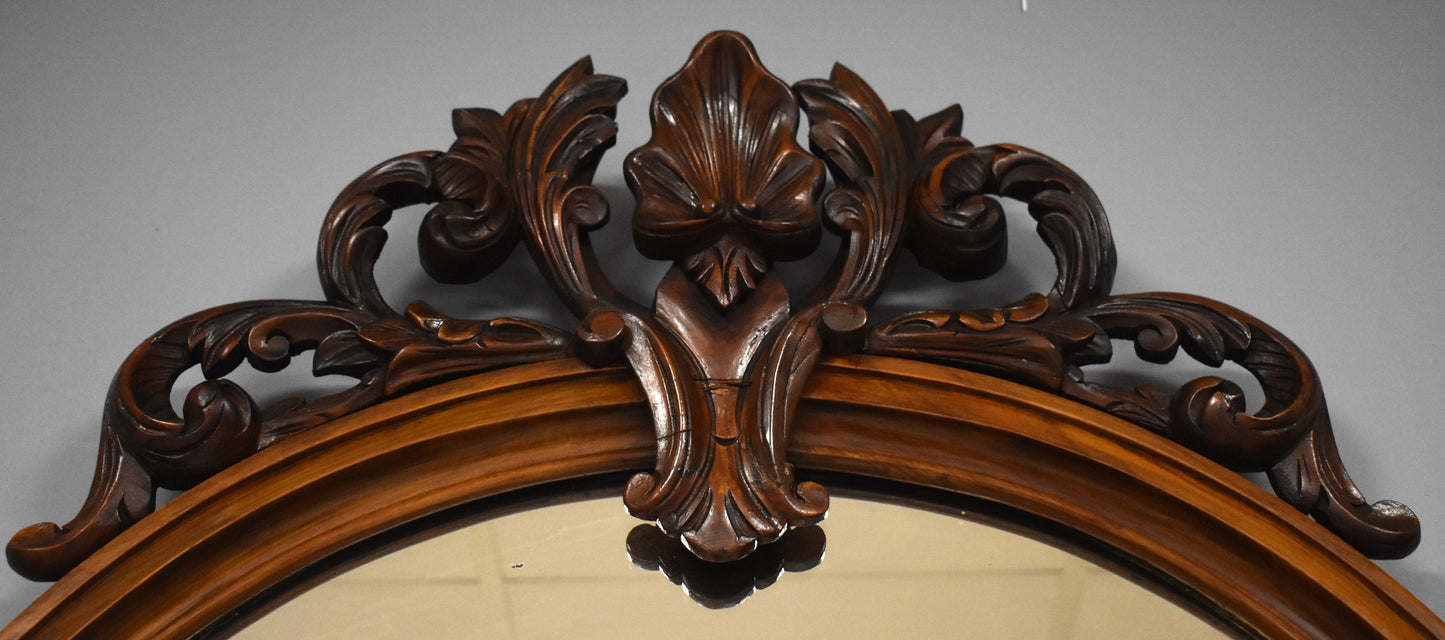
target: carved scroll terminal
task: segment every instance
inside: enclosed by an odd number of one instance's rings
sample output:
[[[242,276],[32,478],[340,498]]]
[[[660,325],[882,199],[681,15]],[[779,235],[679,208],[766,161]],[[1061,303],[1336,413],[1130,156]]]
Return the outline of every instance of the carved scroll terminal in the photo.
[[[533,97],[504,110],[458,109],[451,118],[455,139],[448,150],[411,153],[380,163],[344,189],[325,218],[316,257],[325,301],[247,301],[198,312],[158,331],[123,362],[105,404],[95,479],[82,511],[66,525],[38,524],[18,532],[6,548],[11,566],[29,578],[53,581],[154,509],[156,488],[190,488],[263,448],[335,418],[437,382],[524,363],[575,357],[595,366],[626,362],[646,393],[657,444],[655,465],[634,475],[623,491],[626,506],[706,562],[735,561],[826,515],[829,493],[817,483],[797,481],[787,457],[791,423],[804,385],[821,357],[862,353],[925,360],[998,376],[1081,402],[1160,434],[1234,470],[1265,472],[1280,497],[1371,557],[1403,557],[1419,543],[1419,521],[1403,504],[1365,501],[1341,465],[1318,376],[1302,352],[1278,331],[1246,313],[1212,300],[1174,293],[1112,294],[1115,249],[1102,205],[1084,179],[1046,155],[1012,144],[977,146],[961,135],[962,111],[955,106],[922,118],[888,107],[860,77],[838,64],[827,77],[789,85],[768,71],[744,36],[723,31],[708,35],[651,99],[652,138],[625,158],[625,177],[638,202],[631,218],[636,247],[646,256],[673,262],[648,306],[611,286],[587,234],[609,222],[610,204],[590,180],[603,153],[615,143],[617,105],[628,90],[623,79],[594,73],[590,59],[579,60]],[[381,294],[372,273],[394,212],[419,203],[432,205],[418,223],[422,267],[432,278],[451,283],[480,281],[522,245],[579,323],[561,329],[523,318],[455,319],[418,300],[397,311]],[[1003,264],[1008,230],[999,199],[1024,202],[1058,269],[1052,286],[996,308],[925,310],[885,319],[869,315],[901,250],[911,251],[923,266],[951,280],[987,277]],[[1109,361],[1116,340],[1129,341],[1144,360],[1164,364],[1182,352],[1205,365],[1238,364],[1258,379],[1266,397],[1257,412],[1247,413],[1237,384],[1213,375],[1173,389],[1115,387],[1089,379],[1089,366]],[[270,373],[305,351],[314,352],[314,373],[352,378],[352,387],[316,400],[262,406],[225,376],[243,363]],[[816,253],[824,230],[839,237],[832,266],[801,299],[792,299],[773,266]],[[207,378],[190,391],[179,413],[170,405],[171,385],[192,366]],[[642,561],[680,577],[689,572],[670,550]],[[783,561],[771,557],[744,580],[749,589],[771,579]],[[805,126],[808,149],[796,141]]]

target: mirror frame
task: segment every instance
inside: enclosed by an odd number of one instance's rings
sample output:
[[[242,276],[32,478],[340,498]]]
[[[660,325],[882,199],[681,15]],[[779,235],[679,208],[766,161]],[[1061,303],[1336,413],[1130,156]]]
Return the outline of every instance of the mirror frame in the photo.
[[[1116,255],[1101,203],[1080,176],[1050,157],[1015,144],[976,146],[962,136],[958,106],[921,118],[890,108],[853,72],[837,64],[828,78],[788,84],[765,70],[745,36],[720,31],[705,37],[682,68],[653,94],[653,139],[627,156],[623,170],[638,202],[632,232],[642,255],[673,262],[649,307],[617,291],[597,267],[586,233],[607,221],[607,198],[590,182],[602,152],[615,143],[615,106],[627,89],[623,79],[596,73],[584,57],[535,97],[506,110],[457,109],[451,149],[403,155],[375,166],[342,191],[323,224],[317,259],[325,301],[265,300],[224,305],[177,320],[137,348],[117,372],[106,408],[94,485],[79,515],[64,527],[45,522],[19,531],[7,547],[7,560],[22,576],[60,581],[0,633],[0,638],[190,637],[290,577],[348,548],[456,507],[573,480],[634,472],[622,490],[624,504],[706,561],[735,560],[826,514],[827,488],[794,478],[795,469],[892,491],[907,487],[988,501],[1045,520],[1117,554],[1245,635],[1272,638],[1445,637],[1445,624],[1365,557],[1403,557],[1419,543],[1419,520],[1399,502],[1366,502],[1340,464],[1318,377],[1299,347],[1268,325],[1222,302],[1176,293],[1111,294]],[[418,301],[399,314],[385,301],[372,272],[394,210],[431,203],[418,237],[422,266],[438,282],[476,283],[525,243],[539,271],[580,321],[571,332],[525,318],[454,319]],[[1059,270],[1052,288],[994,309],[921,311],[889,319],[869,318],[897,255],[907,249],[927,269],[952,280],[986,277],[1004,264],[1007,227],[998,197],[1024,202]],[[1143,360],[1164,364],[1182,351],[1208,366],[1235,363],[1256,377],[1265,401],[1248,414],[1238,384],[1210,375],[1168,392],[1089,381],[1081,368],[1110,360],[1113,341],[1129,341]],[[243,362],[268,373],[314,349],[314,372],[352,377],[356,386],[320,398],[263,406],[225,376]],[[824,220],[842,240],[834,266],[807,296],[795,296],[771,273],[774,262],[808,257],[818,248]],[[192,366],[205,375],[175,412],[171,386]],[[1265,472],[1279,499],[1229,470]],[[157,488],[190,490],[155,512]],[[797,144],[800,113],[808,118],[811,152]]]
[[[1063,525],[1133,558],[1139,565],[1192,591],[1192,597],[1249,635],[1270,638],[1445,638],[1445,624],[1380,568],[1314,522],[1235,474],[1180,446],[1099,411],[997,378],[930,364],[857,355],[822,361],[805,391],[789,453],[797,468],[924,487],[998,502]],[[654,446],[643,390],[624,368],[595,369],[573,359],[510,368],[442,384],[330,422],[244,459],[145,518],[74,569],[0,634],[2,638],[190,637],[266,588],[346,547],[449,507],[549,482],[649,468]]]

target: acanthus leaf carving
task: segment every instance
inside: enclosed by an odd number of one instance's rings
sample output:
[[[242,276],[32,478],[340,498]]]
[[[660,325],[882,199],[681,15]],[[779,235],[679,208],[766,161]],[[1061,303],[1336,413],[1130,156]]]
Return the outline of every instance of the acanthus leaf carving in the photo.
[[[724,31],[703,39],[686,65],[659,87],[652,104],[653,138],[626,159],[626,176],[638,202],[633,229],[638,249],[647,255],[676,261],[657,289],[652,320],[631,318],[629,327],[634,339],[627,356],[653,402],[660,461],[654,473],[636,477],[623,497],[634,516],[657,520],[664,533],[680,537],[697,556],[713,562],[733,561],[782,536],[790,527],[815,522],[827,511],[827,497],[820,485],[795,483],[784,461],[788,423],[772,421],[771,404],[757,405],[758,392],[777,381],[756,379],[778,369],[770,346],[791,326],[788,293],[769,268],[770,261],[799,258],[814,250],[820,235],[815,202],[823,183],[821,163],[796,144],[797,104],[788,86],[763,68],[746,37]],[[781,377],[782,385],[802,385],[810,360],[799,377]]]
[[[832,300],[867,304],[877,297],[886,281],[893,255],[904,231],[911,158],[892,115],[869,86],[845,66],[835,65],[829,80],[803,80],[796,87],[805,104],[811,124],[808,137],[816,152],[827,161],[838,186],[824,200],[827,217],[834,229],[846,236],[844,252],[836,259],[833,271],[820,283],[812,296],[813,301]]]
[[[453,130],[458,138],[448,152],[434,162],[434,187],[440,200],[424,217],[418,233],[418,246],[422,266],[429,275],[441,282],[456,284],[476,282],[501,264],[510,254],[519,237],[514,200],[506,180],[508,129],[502,115],[490,109],[458,109],[453,111]]]
[[[186,488],[275,442],[415,387],[502,366],[565,357],[573,353],[575,341],[569,333],[526,320],[482,322],[450,319],[423,306],[412,309],[410,322],[391,308],[374,280],[373,267],[388,237],[385,228],[395,210],[418,204],[437,203],[424,219],[419,243],[425,268],[439,280],[457,282],[479,279],[506,258],[519,238],[519,207],[507,161],[519,145],[536,141],[518,123],[536,101],[522,101],[501,118],[487,110],[459,110],[453,115],[458,141],[447,154],[430,151],[402,155],[373,167],[343,190],[325,217],[316,258],[326,301],[261,301],[232,304],[194,314],[163,329],[129,355],[112,384],[102,424],[102,438],[93,487],[78,515],[63,527],[46,522],[24,529],[7,544],[7,559],[17,572],[34,579],[55,579],[154,508],[157,487]],[[315,349],[314,372],[355,378],[354,387],[312,400],[288,399],[262,408],[238,385],[221,378],[244,362],[265,373],[284,369],[293,355]],[[577,100],[568,104],[584,108],[584,143],[569,146],[578,167],[551,166],[548,186],[561,205],[588,175],[589,150],[606,144],[595,135],[611,123],[606,107]],[[198,365],[207,378],[186,395],[180,416],[170,405],[171,388],[183,371]],[[591,74],[584,61],[553,85]],[[532,118],[532,127],[546,129],[562,116]],[[614,92],[622,89],[621,80],[592,82]]]
[[[357,336],[362,343],[380,352],[392,354],[386,366],[384,391],[388,395],[393,395],[412,387],[507,366],[572,355],[574,348],[572,335],[541,323],[518,318],[500,318],[484,321],[451,318],[420,301],[408,306],[404,319],[388,318],[370,324],[358,331]]]
[[[990,275],[1002,267],[1007,257],[1007,227],[1002,206],[983,189],[988,173],[983,163],[987,156],[961,135],[962,111],[955,105],[916,122],[902,112],[898,116],[902,127],[910,132],[921,169],[912,197],[910,248],[922,265],[951,280],[976,279]]]
[[[598,265],[586,232],[607,222],[609,207],[604,195],[589,183],[603,152],[615,144],[616,125],[613,120],[617,103],[628,89],[623,79],[593,73],[591,58],[583,58],[555,79],[537,99],[519,101],[510,108],[505,119],[510,136],[509,177],[533,258],[566,304],[580,317],[604,308],[640,308],[617,292]]]
[[[1085,181],[1053,158],[1014,144],[977,146],[961,135],[963,115],[957,105],[921,119],[890,109],[858,75],[838,64],[827,80],[807,80],[790,87],[764,68],[746,37],[723,31],[707,36],[651,100],[652,138],[624,160],[624,176],[637,199],[632,235],[642,255],[673,261],[650,308],[621,295],[604,274],[587,235],[607,222],[610,203],[590,181],[603,153],[616,143],[615,108],[628,89],[623,79],[594,73],[588,57],[566,69],[536,98],[519,100],[504,112],[461,108],[451,114],[455,141],[446,152],[409,153],[379,164],[344,188],[325,218],[316,255],[324,301],[247,301],[203,311],[170,324],[137,348],[118,371],[105,407],[95,479],[81,512],[65,526],[44,523],[23,529],[6,548],[11,565],[28,578],[55,579],[153,509],[156,487],[191,487],[260,449],[327,421],[441,380],[529,362],[575,357],[595,366],[625,362],[644,389],[657,442],[655,465],[628,480],[625,505],[707,562],[734,561],[825,515],[828,490],[796,479],[787,457],[792,418],[815,363],[829,355],[864,353],[934,361],[1014,380],[1100,409],[1164,436],[1231,468],[1265,472],[1279,495],[1370,556],[1399,557],[1419,544],[1419,519],[1395,501],[1366,502],[1342,468],[1317,374],[1296,345],[1254,317],[1212,300],[1174,293],[1111,294],[1116,254],[1102,205]],[[521,244],[579,322],[571,332],[523,318],[458,319],[416,300],[398,314],[382,294],[372,272],[396,210],[429,203],[417,239],[423,269],[438,282],[469,283],[483,279]],[[1024,202],[1058,269],[1052,286],[996,308],[918,311],[887,320],[868,317],[901,247],[912,251],[923,266],[951,280],[986,277],[1004,264],[1008,232],[1000,197]],[[1088,379],[1089,366],[1110,360],[1113,340],[1129,341],[1146,362],[1169,362],[1181,351],[1206,365],[1239,364],[1261,382],[1263,406],[1248,414],[1238,385],[1220,376],[1201,377],[1174,390],[1112,387]],[[263,372],[278,371],[305,351],[314,351],[314,374],[352,377],[354,386],[327,396],[262,405],[225,377],[244,362]],[[823,227],[844,238],[832,267],[796,305],[771,265],[814,253]],[[205,374],[176,412],[170,401],[172,385],[191,366]],[[796,142],[800,108],[808,116],[810,152]],[[824,195],[824,166],[837,185]]]
[[[869,335],[867,352],[881,355],[898,355],[943,363],[1010,378],[1044,389],[1058,392],[1076,369],[1070,355],[1086,349],[1098,335],[1097,326],[1085,319],[1065,314],[1048,314],[1049,300],[1041,294],[1034,294],[1002,308],[961,311],[936,310],[906,314],[879,325]]]

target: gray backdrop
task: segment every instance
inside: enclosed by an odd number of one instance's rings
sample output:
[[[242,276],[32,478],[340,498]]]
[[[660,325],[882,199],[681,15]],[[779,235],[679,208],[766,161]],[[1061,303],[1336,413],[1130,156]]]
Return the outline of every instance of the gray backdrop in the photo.
[[[314,236],[331,198],[358,173],[392,155],[450,144],[449,108],[505,105],[531,95],[582,54],[591,54],[599,71],[627,77],[634,93],[621,105],[619,145],[598,173],[622,220],[631,208],[618,166],[624,152],[646,140],[646,99],[708,30],[731,27],[751,36],[770,70],[789,81],[825,75],[837,59],[861,73],[890,105],[922,115],[959,101],[968,115],[964,133],[978,143],[1017,142],[1060,158],[1093,184],[1110,213],[1121,262],[1116,291],[1175,290],[1221,298],[1279,327],[1311,355],[1324,380],[1345,461],[1368,497],[1403,500],[1420,514],[1427,537],[1414,557],[1381,564],[1437,611],[1445,610],[1445,502],[1440,491],[1445,437],[1435,412],[1442,385],[1438,320],[1445,298],[1438,285],[1445,193],[1445,3],[1031,2],[1026,13],[1015,0],[805,3],[774,1],[746,3],[318,3],[283,10],[266,3],[92,3],[13,1],[0,4],[0,350],[0,487],[0,531],[6,536],[31,522],[69,520],[90,484],[99,413],[111,373],[135,344],[165,324],[195,310],[240,299],[321,296],[314,274]],[[1017,265],[986,286],[929,287],[927,293],[955,307],[997,302],[1003,285],[1042,286],[1051,267],[1030,229],[1015,227]],[[527,287],[496,281],[443,295],[443,309],[492,313],[513,297],[525,313],[556,314],[557,306]],[[440,289],[418,285],[408,262],[409,226],[384,263],[383,280],[396,297]],[[0,570],[0,621],[8,621],[44,589]],[[659,267],[633,256],[608,263],[636,296],[646,296]],[[626,249],[626,229],[617,226],[602,244]]]

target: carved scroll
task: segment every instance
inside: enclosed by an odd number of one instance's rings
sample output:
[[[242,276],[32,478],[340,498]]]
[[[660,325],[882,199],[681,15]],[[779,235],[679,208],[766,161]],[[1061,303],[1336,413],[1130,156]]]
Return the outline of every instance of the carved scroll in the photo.
[[[725,32],[708,35],[652,98],[653,138],[626,158],[624,174],[638,201],[631,223],[640,253],[673,262],[649,308],[620,294],[603,274],[587,233],[607,223],[610,205],[590,181],[602,153],[615,143],[615,110],[627,87],[620,78],[596,74],[585,57],[534,97],[505,110],[459,109],[452,114],[456,139],[448,151],[407,154],[378,165],[343,190],[325,219],[317,252],[325,301],[259,301],[227,305],[189,316],[161,330],[132,353],[116,375],[104,413],[95,481],[80,514],[63,526],[46,523],[23,529],[6,546],[11,566],[33,579],[55,579],[153,509],[156,487],[187,488],[273,443],[341,415],[439,381],[528,362],[577,356],[594,365],[626,361],[648,395],[658,447],[655,467],[632,478],[623,494],[627,507],[706,561],[736,560],[825,514],[829,495],[821,485],[796,481],[786,457],[793,411],[811,370],[823,354],[867,353],[928,360],[1008,378],[1088,404],[1163,435],[1232,469],[1266,472],[1279,495],[1370,556],[1402,557],[1419,543],[1419,521],[1403,504],[1364,501],[1340,463],[1317,374],[1293,342],[1252,316],[1212,300],[1173,293],[1112,295],[1115,251],[1102,205],[1080,176],[1043,154],[1015,145],[976,146],[961,136],[962,112],[955,106],[922,119],[889,109],[860,77],[839,64],[828,79],[788,85],[767,71],[744,36]],[[522,244],[579,322],[571,332],[522,318],[450,318],[418,300],[399,313],[382,297],[372,273],[394,210],[432,203],[418,225],[422,269],[449,284],[480,281]],[[998,197],[1024,202],[1058,268],[1053,286],[997,308],[922,311],[888,319],[868,317],[901,248],[949,280],[984,278],[1004,264],[1007,226]],[[1266,394],[1261,409],[1246,414],[1238,385],[1218,376],[1197,379],[1175,390],[1114,388],[1088,379],[1088,366],[1110,360],[1113,340],[1130,340],[1143,360],[1164,363],[1182,351],[1205,365],[1238,364],[1255,376]],[[322,398],[263,406],[225,377],[243,362],[269,373],[304,351],[314,351],[314,373],[354,378],[354,386]],[[815,253],[823,228],[843,238],[832,267],[801,301],[792,301],[772,265]],[[197,365],[205,376],[175,413],[170,389],[182,372]],[[804,112],[811,152],[795,142]],[[825,168],[837,185],[824,194]]]

